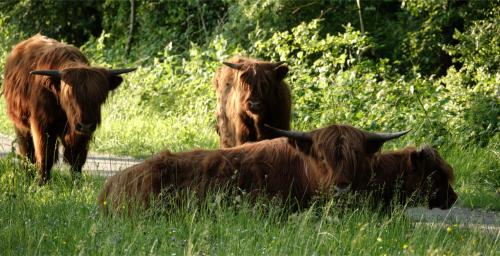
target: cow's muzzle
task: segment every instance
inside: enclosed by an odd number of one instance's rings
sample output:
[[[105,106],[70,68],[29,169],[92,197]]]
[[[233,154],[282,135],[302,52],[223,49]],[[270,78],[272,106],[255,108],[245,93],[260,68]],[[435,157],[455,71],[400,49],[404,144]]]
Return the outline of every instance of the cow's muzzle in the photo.
[[[251,112],[258,112],[262,110],[263,109],[263,105],[261,101],[248,101],[248,107]]]
[[[77,131],[82,133],[89,134],[95,131],[97,127],[98,126],[94,123],[84,124],[86,123],[79,123],[81,122],[77,123],[75,128],[76,128]]]

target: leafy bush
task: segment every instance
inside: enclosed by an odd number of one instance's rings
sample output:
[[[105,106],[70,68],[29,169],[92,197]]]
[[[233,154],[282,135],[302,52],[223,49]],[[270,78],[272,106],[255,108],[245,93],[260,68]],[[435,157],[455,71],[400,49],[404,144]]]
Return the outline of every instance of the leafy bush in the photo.
[[[288,79],[293,92],[294,110],[294,119],[297,127],[301,129],[318,127],[333,123],[347,123],[373,130],[391,130],[409,128],[414,128],[417,136],[443,134],[440,113],[440,103],[437,96],[439,92],[433,84],[423,79],[409,79],[397,73],[390,61],[386,59],[371,60],[362,56],[363,52],[373,46],[373,39],[368,35],[363,35],[348,24],[344,27],[346,31],[335,36],[328,34],[324,37],[320,35],[320,20],[314,20],[309,23],[304,23],[288,31],[275,33],[269,40],[257,41],[253,46],[254,55],[266,58],[281,60],[285,60],[293,67]],[[438,137],[431,140],[437,141]]]
[[[135,31],[133,34],[132,57],[139,59],[146,59],[153,57],[161,56],[163,48],[169,46],[174,53],[188,52],[192,42],[199,44],[203,44],[209,42],[213,32],[217,27],[225,13],[227,7],[222,0],[200,0],[172,1],[168,0],[152,1],[136,0],[136,10]],[[129,38],[130,10],[130,1],[118,1],[108,0],[103,5],[104,13],[103,27],[110,36],[106,42],[106,46],[113,49],[119,53],[113,57],[125,56],[125,46]]]
[[[64,40],[77,45],[81,45],[85,42],[92,36],[98,36],[102,30],[101,24],[102,16],[100,1],[96,0],[80,1],[76,4],[69,4],[68,2],[55,0],[47,1],[26,0],[18,1],[9,0],[0,2],[0,8],[2,11],[0,15],[9,25],[15,28],[15,33],[9,33],[10,36],[15,36],[17,42],[35,34],[40,33],[60,40]]]
[[[498,97],[500,81],[500,59],[499,55],[500,49],[499,35],[500,27],[498,20],[500,13],[500,7],[497,6],[487,13],[489,17],[483,20],[473,21],[471,26],[464,32],[456,31],[454,37],[459,42],[455,45],[451,45],[444,48],[454,57],[454,62],[462,64],[460,69],[450,68],[446,77],[441,78],[439,82],[443,84],[447,91],[445,108],[448,127],[464,137],[466,141],[479,142],[485,145],[499,130],[499,122],[500,110]]]

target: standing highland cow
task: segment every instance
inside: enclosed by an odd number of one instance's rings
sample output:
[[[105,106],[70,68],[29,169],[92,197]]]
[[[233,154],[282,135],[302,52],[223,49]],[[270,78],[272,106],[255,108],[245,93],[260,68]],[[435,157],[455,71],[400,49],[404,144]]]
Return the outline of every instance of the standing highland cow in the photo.
[[[58,158],[57,141],[58,137],[64,148],[64,158],[71,166],[73,172],[81,172],[82,167],[86,160],[89,141],[94,131],[101,121],[101,107],[108,95],[109,91],[116,89],[123,80],[119,75],[135,69],[111,70],[89,66],[89,62],[86,58],[77,48],[40,35],[36,35],[26,40],[21,42],[14,47],[7,60],[5,68],[3,91],[6,100],[8,115],[14,124],[20,154],[36,164],[40,178],[40,185],[50,180],[50,171],[54,163]]]
[[[291,101],[290,90],[283,80],[288,71],[287,65],[282,62],[275,63],[239,57],[234,57],[218,69],[213,81],[216,91],[218,103],[217,108],[217,130],[220,135],[220,148],[233,147],[247,142],[275,138],[272,133],[262,125],[267,124],[285,130],[290,130]]]
[[[106,211],[113,209],[120,212],[123,208],[128,209],[135,204],[145,208],[150,207],[150,199],[158,200],[162,194],[173,195],[183,191],[193,191],[202,196],[212,188],[226,187],[238,191],[246,191],[253,197],[262,193],[295,203],[300,207],[308,206],[311,198],[316,195],[326,194],[344,189],[346,184],[350,184],[357,174],[366,174],[374,155],[386,141],[402,136],[405,132],[383,134],[366,132],[347,125],[331,125],[331,126],[310,132],[293,132],[268,128],[272,131],[289,138],[279,138],[241,145],[233,148],[214,150],[198,150],[173,154],[167,151],[154,156],[142,163],[130,167],[108,179],[99,196],[99,205]]]

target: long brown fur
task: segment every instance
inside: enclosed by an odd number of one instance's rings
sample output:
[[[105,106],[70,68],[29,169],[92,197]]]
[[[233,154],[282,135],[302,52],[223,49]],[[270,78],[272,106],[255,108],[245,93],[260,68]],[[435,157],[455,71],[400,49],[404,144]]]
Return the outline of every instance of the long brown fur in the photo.
[[[383,201],[386,205],[391,203],[396,193],[399,193],[399,201],[404,204],[409,197],[414,197],[419,201],[423,201],[428,203],[429,208],[438,207],[442,209],[449,209],[458,198],[451,185],[454,180],[453,169],[439,154],[435,149],[429,146],[424,146],[419,149],[412,147],[407,147],[401,150],[377,154],[373,161],[373,167],[370,179],[364,179],[361,186],[353,187],[354,190],[360,190],[377,191]]]
[[[220,138],[220,148],[233,147],[247,142],[275,138],[263,125],[267,124],[277,128],[290,130],[291,102],[290,89],[283,79],[288,71],[288,67],[283,64],[275,67],[275,63],[253,59],[240,57],[234,57],[227,61],[241,65],[239,70],[229,67],[225,65],[218,69],[213,80],[216,91],[218,104],[217,107],[217,128]],[[258,108],[252,107],[251,102],[257,102],[260,104]]]
[[[122,206],[127,208],[136,203],[147,208],[151,199],[158,199],[161,192],[167,192],[188,190],[203,194],[211,188],[223,186],[243,190],[252,194],[265,193],[271,197],[278,197],[282,199],[288,199],[302,207],[308,206],[311,196],[329,194],[333,187],[339,183],[351,183],[353,178],[352,173],[366,173],[359,168],[369,167],[375,152],[368,151],[370,146],[363,131],[347,125],[331,125],[331,126],[310,132],[312,140],[305,143],[285,138],[279,138],[246,144],[231,148],[215,150],[202,150],[173,154],[169,152],[163,152],[141,163],[126,169],[107,180],[99,196],[99,204],[106,211],[110,209],[120,210]],[[335,158],[329,158],[332,153]],[[358,168],[353,171],[348,168]]]
[[[19,153],[37,165],[41,184],[45,183],[50,177],[50,171],[54,162],[58,159],[57,152],[58,137],[64,147],[64,158],[72,167],[72,171],[79,172],[86,160],[89,140],[92,136],[92,132],[79,132],[76,128],[78,124],[91,124],[92,131],[101,123],[101,106],[105,101],[109,91],[115,89],[122,81],[121,77],[109,74],[107,69],[90,67],[88,59],[76,48],[38,34],[16,45],[8,57],[6,62],[3,87],[3,92],[7,105],[7,112],[14,125],[16,133]],[[58,70],[62,73],[60,78],[40,75],[29,75],[32,70]]]

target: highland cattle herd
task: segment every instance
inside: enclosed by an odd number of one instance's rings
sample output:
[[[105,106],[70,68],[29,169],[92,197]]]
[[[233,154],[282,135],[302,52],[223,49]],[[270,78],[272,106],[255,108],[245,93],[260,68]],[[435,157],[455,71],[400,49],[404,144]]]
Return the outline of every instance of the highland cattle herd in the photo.
[[[161,206],[163,198],[189,191],[202,198],[211,190],[223,187],[235,192],[248,194],[252,200],[261,195],[289,202],[299,209],[309,206],[314,198],[320,196],[341,196],[348,193],[372,196],[386,206],[395,201],[405,203],[409,200],[426,203],[429,208],[449,209],[458,198],[451,185],[454,179],[452,167],[431,146],[407,147],[397,151],[381,152],[382,145],[409,132],[381,133],[369,132],[349,125],[335,124],[307,132],[290,131],[292,97],[285,78],[290,68],[283,62],[272,62],[236,56],[221,64],[214,76],[213,82],[217,97],[217,130],[220,140],[220,149],[197,149],[186,152],[172,153],[166,150],[120,172],[107,180],[99,195],[98,201],[104,213],[116,212],[136,206],[140,209],[148,209],[154,201]],[[134,70],[134,68],[113,70],[89,66],[89,61],[77,48],[40,35],[36,35],[15,45],[6,62],[3,85],[8,115],[15,127],[19,154],[36,165],[41,186],[50,179],[50,170],[57,159],[58,143],[64,147],[64,160],[69,163],[73,172],[80,172],[86,160],[90,138],[101,121],[101,108],[111,90],[116,89],[123,80],[120,75]]]

